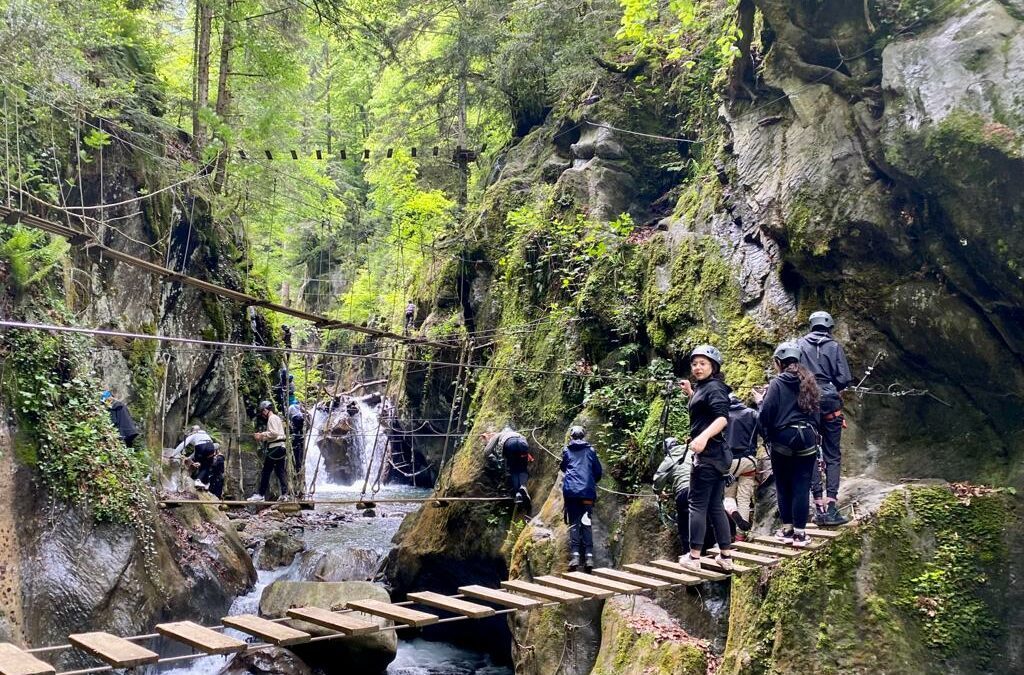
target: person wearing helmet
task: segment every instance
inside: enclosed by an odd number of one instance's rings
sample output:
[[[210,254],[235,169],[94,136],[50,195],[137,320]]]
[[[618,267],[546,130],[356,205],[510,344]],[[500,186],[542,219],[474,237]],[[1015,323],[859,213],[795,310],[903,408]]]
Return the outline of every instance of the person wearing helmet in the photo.
[[[531,453],[527,439],[521,434],[507,425],[499,432],[487,432],[482,435],[482,439],[485,443],[485,456],[497,458],[497,464],[503,464],[508,473],[511,490],[511,495],[516,505],[525,508],[525,512],[529,513],[531,509],[531,502],[527,487],[529,476],[529,465],[534,459]]]
[[[817,380],[811,372],[800,363],[801,349],[796,342],[784,342],[774,351],[773,362],[779,375],[772,380],[762,402],[759,417],[759,423],[767,442],[776,484],[778,505],[782,528],[775,533],[776,538],[785,543],[800,547],[808,546],[808,539],[805,530],[809,512],[809,493],[820,437],[817,430],[821,396]]]
[[[107,406],[111,421],[127,448],[134,448],[134,444],[140,433],[137,426],[124,402],[114,397],[110,390],[106,390],[101,395],[101,401]]]
[[[845,425],[840,394],[854,381],[842,346],[833,339],[831,332],[835,325],[833,317],[825,311],[816,311],[810,315],[810,332],[798,340],[801,364],[814,375],[819,387],[821,398],[819,429],[822,438],[821,449],[825,470],[825,485],[823,490],[820,472],[816,471],[812,477],[811,489],[815,502],[815,521],[820,525],[841,525],[848,521],[838,513],[836,502],[840,484],[841,455],[840,444],[842,431]]]
[[[729,521],[723,506],[726,475],[729,470],[732,458],[723,433],[728,426],[730,390],[721,373],[723,358],[719,350],[711,345],[700,345],[690,355],[690,371],[696,380],[695,386],[685,379],[679,384],[687,396],[690,422],[690,450],[696,455],[690,477],[688,534],[689,538],[689,552],[680,556],[680,565],[692,569],[700,569],[702,551],[709,519],[720,551],[715,561],[722,570],[732,570],[731,547],[732,539]]]
[[[210,477],[215,450],[213,438],[199,425],[193,425],[185,439],[177,445],[174,451],[174,455],[191,455],[192,460],[198,465],[198,470],[195,476],[194,486],[200,490],[210,490]]]
[[[750,530],[750,514],[757,483],[756,476],[756,457],[758,442],[758,412],[747,405],[735,395],[730,394],[729,423],[726,430],[726,441],[733,457],[730,467],[728,484],[725,489],[724,508],[740,532],[736,535],[738,539],[742,537],[742,533]]]
[[[288,498],[288,488],[286,470],[286,458],[287,454],[286,443],[287,438],[283,421],[273,410],[273,405],[270,401],[266,400],[259,403],[257,415],[266,422],[266,430],[254,434],[254,439],[260,442],[263,448],[263,463],[258,491],[247,500],[253,502],[260,502],[264,501],[269,488],[271,473],[276,474],[280,488],[280,500],[285,502]]]
[[[694,455],[686,444],[673,437],[667,437],[664,442],[665,457],[654,474],[653,485],[656,492],[662,492],[671,486],[676,506],[676,523],[681,545],[685,550],[689,545],[689,510],[690,476],[692,471]],[[710,527],[705,532],[711,532]]]
[[[597,482],[602,478],[603,470],[595,449],[585,440],[586,432],[582,426],[576,425],[569,430],[570,440],[563,450],[560,468],[564,475],[563,484],[564,516],[569,528],[570,571],[576,571],[579,567],[582,559],[585,569],[590,572],[594,566],[592,523],[593,507],[597,493]]]

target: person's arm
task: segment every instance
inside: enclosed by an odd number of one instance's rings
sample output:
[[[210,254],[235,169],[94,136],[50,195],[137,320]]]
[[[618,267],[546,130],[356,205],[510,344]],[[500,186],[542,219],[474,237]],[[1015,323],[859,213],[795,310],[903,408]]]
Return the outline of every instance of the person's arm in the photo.
[[[559,471],[565,472],[568,465],[568,451],[565,449],[563,449],[562,458],[559,467]]]
[[[592,447],[591,451],[592,470],[594,477],[595,484],[600,481],[603,475],[603,468],[595,450]]]
[[[695,453],[702,453],[706,448],[708,442],[728,427],[728,419],[730,402],[724,387],[717,387],[710,392],[707,401],[715,418],[707,428],[691,441],[690,448]]]
[[[494,434],[487,442],[484,449],[485,454],[491,454],[495,449],[499,439],[499,434]]]
[[[836,380],[834,383],[838,391],[842,392],[851,385],[854,379],[842,346],[835,342],[836,350]]]
[[[192,435],[188,436],[180,443],[175,447],[174,452],[176,454],[182,454],[184,450],[190,443],[192,439]]]

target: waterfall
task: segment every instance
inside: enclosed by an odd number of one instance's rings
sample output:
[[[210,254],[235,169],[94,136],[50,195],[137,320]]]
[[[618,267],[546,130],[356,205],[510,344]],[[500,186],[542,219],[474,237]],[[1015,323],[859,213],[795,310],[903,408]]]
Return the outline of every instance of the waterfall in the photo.
[[[318,408],[313,415],[312,426],[307,443],[305,466],[307,485],[316,476],[315,486],[318,493],[322,491],[358,491],[362,489],[367,467],[372,464],[370,484],[374,481],[379,470],[381,458],[385,456],[388,448],[388,434],[380,419],[380,405],[372,406],[361,399],[349,399],[345,404],[330,411]],[[320,442],[327,431],[348,428],[345,436],[349,439],[350,463],[359,478],[348,485],[333,483],[324,467]],[[355,415],[349,416],[346,407],[350,401],[355,403],[357,410]]]

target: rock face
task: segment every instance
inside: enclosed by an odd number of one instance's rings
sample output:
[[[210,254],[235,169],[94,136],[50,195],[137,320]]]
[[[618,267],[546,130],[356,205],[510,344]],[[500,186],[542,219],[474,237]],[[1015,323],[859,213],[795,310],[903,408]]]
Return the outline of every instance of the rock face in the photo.
[[[291,564],[297,554],[304,550],[305,546],[301,540],[279,530],[272,533],[263,543],[255,559],[257,569],[264,570],[271,570]]]
[[[346,602],[355,600],[372,599],[389,602],[391,597],[380,585],[364,582],[340,582],[334,583],[314,582],[278,581],[265,588],[260,601],[260,614],[272,618],[283,617],[288,608],[310,606],[336,609],[343,608]],[[320,668],[329,671],[339,663],[346,663],[353,673],[375,675],[384,671],[389,663],[394,659],[397,648],[397,638],[394,631],[386,631],[366,636],[352,637],[296,646],[291,649],[306,663],[314,669]],[[291,625],[315,635],[325,635],[333,633],[302,621],[290,621]],[[381,625],[392,625],[387,620],[360,614],[364,618],[375,620]]]

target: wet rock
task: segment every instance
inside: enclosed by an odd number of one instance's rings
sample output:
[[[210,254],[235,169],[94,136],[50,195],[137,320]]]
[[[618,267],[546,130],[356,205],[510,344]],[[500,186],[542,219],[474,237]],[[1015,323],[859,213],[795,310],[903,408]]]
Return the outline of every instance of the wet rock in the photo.
[[[313,670],[293,652],[287,649],[274,647],[245,652],[234,656],[219,675],[312,675]]]
[[[257,569],[264,570],[271,570],[291,564],[297,554],[306,548],[302,541],[284,531],[279,530],[271,534],[264,542],[255,559]]]
[[[353,581],[368,581],[374,578],[383,561],[386,554],[374,550],[351,548],[336,548],[329,550],[306,551],[300,554],[296,561],[294,571],[289,573],[287,578],[291,580],[314,580],[326,582]]]
[[[303,582],[278,580],[265,589],[260,601],[260,615],[275,618],[285,616],[286,610],[294,607],[313,606],[331,609],[342,609],[349,600],[373,599],[389,602],[391,597],[382,586],[366,582]],[[347,672],[374,674],[381,673],[394,658],[397,648],[397,636],[393,630],[365,636],[351,637],[296,646],[292,649],[301,659],[314,668],[323,668],[329,671],[339,663],[346,663]],[[334,632],[300,621],[289,621],[291,625],[315,635],[330,635]],[[360,615],[375,621],[382,626],[392,625],[387,620]]]
[[[366,509],[360,514],[364,517],[367,517],[372,518],[377,516],[376,510],[372,509]]]

